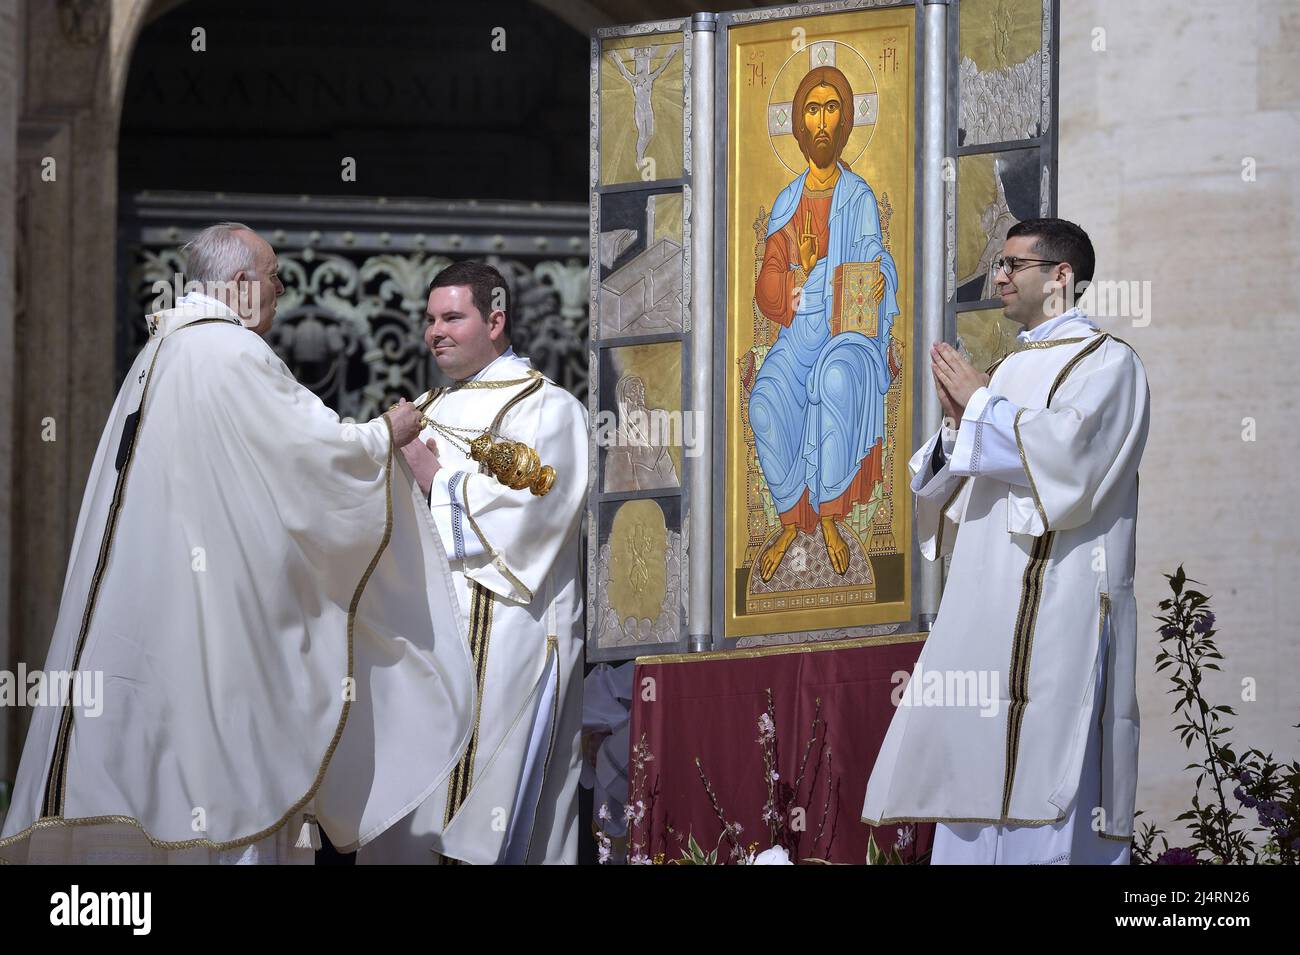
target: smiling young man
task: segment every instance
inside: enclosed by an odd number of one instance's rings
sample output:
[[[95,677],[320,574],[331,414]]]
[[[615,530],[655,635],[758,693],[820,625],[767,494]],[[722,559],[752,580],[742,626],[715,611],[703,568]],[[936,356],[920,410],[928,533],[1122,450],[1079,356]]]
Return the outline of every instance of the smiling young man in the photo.
[[[1006,317],[1024,326],[1014,351],[983,375],[945,342],[931,350],[933,376],[946,421],[911,461],[921,552],[929,560],[953,557],[939,612],[917,664],[918,672],[990,675],[1001,689],[998,708],[919,692],[903,694],[868,783],[862,818],[874,826],[906,820],[938,822],[931,862],[979,864],[1125,864],[1128,860],[1136,792],[1139,721],[1135,689],[1136,617],[1133,588],[1138,469],[1147,434],[1149,393],[1142,364],[1129,345],[1099,330],[1075,303],[1095,264],[1091,242],[1079,226],[1060,219],[1035,219],[1015,224],[993,266]]]
[[[577,853],[577,794],[582,686],[582,583],[579,530],[588,481],[587,411],[579,401],[539,373],[509,346],[509,291],[502,276],[487,264],[461,261],[438,273],[429,290],[424,339],[438,366],[453,383],[416,399],[431,426],[404,450],[406,462],[429,500],[430,516],[441,537],[465,621],[477,679],[477,712],[470,741],[451,775],[419,808],[360,853],[360,862],[576,863]],[[556,473],[551,488],[509,486],[469,455],[469,443],[482,434],[527,445]]]

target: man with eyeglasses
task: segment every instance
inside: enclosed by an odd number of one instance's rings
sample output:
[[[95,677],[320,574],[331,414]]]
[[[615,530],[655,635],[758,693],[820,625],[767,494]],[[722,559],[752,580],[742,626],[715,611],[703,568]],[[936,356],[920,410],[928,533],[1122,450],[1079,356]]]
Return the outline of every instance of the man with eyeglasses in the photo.
[[[1012,226],[994,268],[1005,316],[1024,326],[1014,351],[983,375],[946,342],[931,349],[932,375],[946,417],[943,425],[911,460],[921,552],[929,560],[952,556],[940,610],[892,721],[867,787],[862,818],[873,826],[915,820],[937,822],[932,864],[1127,864],[1131,845],[1137,774],[1139,719],[1135,690],[1136,616],[1133,589],[1138,469],[1147,434],[1149,393],[1142,363],[1129,345],[1099,330],[1076,303],[1093,274],[1093,247],[1081,227],[1061,219],[1035,219]],[[959,691],[973,682],[996,687],[977,701]]]

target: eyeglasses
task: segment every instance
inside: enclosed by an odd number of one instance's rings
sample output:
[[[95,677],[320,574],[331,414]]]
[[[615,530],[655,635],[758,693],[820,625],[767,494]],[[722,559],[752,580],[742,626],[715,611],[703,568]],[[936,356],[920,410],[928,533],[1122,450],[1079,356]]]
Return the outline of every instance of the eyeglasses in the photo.
[[[1058,265],[1058,261],[1050,260],[1025,258],[997,255],[992,262],[992,272],[995,274],[1001,271],[1005,270],[1008,276],[1033,264],[1046,265]]]

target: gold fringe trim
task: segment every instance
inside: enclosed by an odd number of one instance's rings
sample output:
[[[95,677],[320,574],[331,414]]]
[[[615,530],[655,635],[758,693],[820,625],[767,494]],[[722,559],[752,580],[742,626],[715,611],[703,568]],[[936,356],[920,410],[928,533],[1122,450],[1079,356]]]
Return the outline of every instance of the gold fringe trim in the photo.
[[[636,664],[669,664],[713,661],[731,659],[750,659],[799,653],[807,653],[907,643],[922,642],[928,637],[929,632],[919,633],[894,634],[807,643],[786,644],[767,647],[643,656],[635,658]]]
[[[1063,812],[1060,816],[1050,819],[1021,819],[1008,817],[996,818],[964,817],[916,817],[912,816],[890,817],[875,821],[860,816],[860,822],[873,826],[889,825],[908,822],[923,823],[976,823],[996,825],[1029,826],[1051,825],[1063,821],[1067,816]]]
[[[1070,344],[1074,344],[1088,340],[1091,336],[1084,336],[1062,339],[1051,339],[1027,341],[1019,343],[1012,353],[1015,353],[1026,350],[1040,349]]]

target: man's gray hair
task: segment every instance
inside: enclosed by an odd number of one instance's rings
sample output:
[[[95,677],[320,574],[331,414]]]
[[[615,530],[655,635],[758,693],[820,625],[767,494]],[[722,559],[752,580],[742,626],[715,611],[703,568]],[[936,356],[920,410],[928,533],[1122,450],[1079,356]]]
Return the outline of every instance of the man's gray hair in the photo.
[[[253,250],[248,243],[236,234],[241,231],[254,232],[249,226],[238,222],[222,222],[204,228],[182,247],[181,252],[184,259],[184,273],[187,281],[205,283],[231,281],[239,270],[253,271],[255,263]]]

